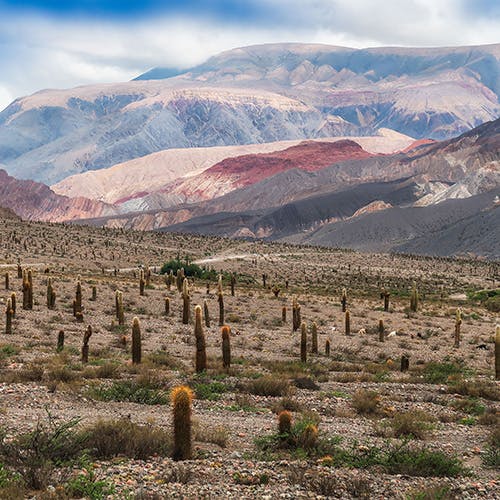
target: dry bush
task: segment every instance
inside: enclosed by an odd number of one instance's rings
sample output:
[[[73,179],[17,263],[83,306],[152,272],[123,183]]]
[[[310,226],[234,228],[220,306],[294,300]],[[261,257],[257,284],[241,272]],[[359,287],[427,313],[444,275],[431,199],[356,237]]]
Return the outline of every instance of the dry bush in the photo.
[[[351,404],[359,414],[368,415],[372,415],[377,414],[380,408],[380,403],[381,399],[379,393],[375,391],[360,389],[353,394]]]
[[[255,395],[276,397],[279,396],[285,396],[289,394],[290,390],[290,385],[288,380],[274,376],[264,376],[257,379],[249,381],[245,386],[244,389],[248,392]]]

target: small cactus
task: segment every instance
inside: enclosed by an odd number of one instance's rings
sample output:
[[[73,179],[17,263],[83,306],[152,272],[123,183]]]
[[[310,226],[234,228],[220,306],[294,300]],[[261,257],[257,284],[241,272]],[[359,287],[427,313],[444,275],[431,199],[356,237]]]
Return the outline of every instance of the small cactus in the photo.
[[[192,425],[191,418],[193,393],[189,387],[185,386],[179,386],[172,389],[171,396],[173,415],[174,439],[173,460],[177,461],[182,460],[189,460],[192,456],[192,434],[191,429]]]
[[[290,412],[285,410],[281,411],[278,415],[278,433],[281,435],[286,436],[290,434],[291,432],[292,416]]]
[[[236,278],[235,273],[231,273],[231,279],[230,283],[231,289],[231,296],[235,296],[235,290]]]
[[[402,355],[401,358],[401,363],[400,370],[401,372],[405,372],[408,371],[409,367],[409,356],[407,355]]]
[[[318,354],[318,337],[317,326],[316,322],[313,322],[311,328],[311,332],[312,336],[311,341],[311,352],[314,354]]]
[[[195,309],[195,324],[194,331],[196,343],[196,353],[195,368],[197,373],[204,371],[207,367],[206,346],[202,323],[202,310],[201,306],[197,305]]]
[[[328,358],[330,355],[330,351],[331,347],[330,345],[330,341],[328,338],[325,343],[325,354]]]
[[[230,328],[227,326],[222,326],[222,351],[223,367],[229,369],[231,364],[231,358],[230,335]]]
[[[86,363],[88,362],[89,352],[89,341],[92,334],[92,327],[89,325],[84,335],[82,348],[81,353],[81,357],[82,363]]]
[[[218,292],[219,314],[219,326],[223,326],[224,324],[224,300],[222,284],[222,275],[219,275],[218,286]]]
[[[381,298],[383,298],[384,302],[384,311],[387,312],[389,311],[389,305],[390,293],[387,291],[385,290],[381,292]]]
[[[145,284],[144,274],[144,270],[142,269],[141,268],[139,282],[139,287],[140,295],[143,296],[144,296]]]
[[[292,323],[293,331],[297,331],[299,329],[302,322],[301,319],[301,313],[300,306],[295,296],[292,301]]]
[[[460,347],[460,342],[461,338],[460,331],[462,321],[461,314],[461,309],[457,307],[456,313],[455,324],[454,341],[454,345],[455,349]]]
[[[9,274],[7,271],[5,274],[5,290],[9,290],[10,288],[10,283]]]
[[[306,324],[302,321],[301,328],[301,339],[300,343],[301,353],[301,362],[306,364],[307,360],[307,337]]]
[[[350,314],[349,310],[346,310],[345,313],[345,335],[350,335],[351,331],[350,322]]]
[[[134,317],[132,327],[132,360],[133,364],[137,364],[141,363],[142,348],[141,343],[141,332],[139,319],[136,317]]]
[[[94,284],[94,286],[92,286],[92,294],[91,299],[92,301],[96,301],[97,299],[97,288]]]
[[[52,282],[52,280],[49,276],[47,283],[47,308],[51,310],[55,308],[56,294],[53,287]]]
[[[165,316],[169,316],[170,312],[170,300],[167,296],[166,298],[165,296],[164,307]]]
[[[124,326],[125,322],[123,303],[123,294],[122,292],[117,290],[115,294],[115,301],[116,317],[120,326]]]
[[[287,310],[286,306],[283,306],[282,309],[282,323],[286,323],[287,311]]]
[[[16,314],[17,297],[15,292],[12,292],[11,295],[10,300],[11,298],[11,307],[13,312],[13,316],[11,317],[15,318]]]
[[[82,307],[82,293],[81,284],[79,280],[77,282],[75,297],[75,303],[74,312],[76,317],[77,313],[82,313],[83,308]]]
[[[380,342],[384,342],[385,340],[385,331],[383,319],[379,319],[378,329],[379,339]]]

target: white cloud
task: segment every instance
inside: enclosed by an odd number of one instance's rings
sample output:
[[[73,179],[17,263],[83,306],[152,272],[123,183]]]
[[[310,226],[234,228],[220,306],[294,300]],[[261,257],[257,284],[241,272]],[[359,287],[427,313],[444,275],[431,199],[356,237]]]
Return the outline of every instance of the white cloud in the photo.
[[[463,9],[464,0],[386,0],[379,2],[371,0],[267,0],[256,0],[281,14],[283,21],[274,27],[270,22],[255,26],[243,22],[238,25],[213,18],[163,17],[116,22],[58,19],[32,14],[12,14],[0,16],[0,109],[14,97],[34,92],[42,88],[67,87],[96,82],[128,80],[154,66],[166,66],[184,68],[200,63],[211,55],[234,47],[260,43],[291,41],[324,43],[356,47],[387,45],[425,46],[478,44],[499,42],[500,22],[499,18],[475,17]]]

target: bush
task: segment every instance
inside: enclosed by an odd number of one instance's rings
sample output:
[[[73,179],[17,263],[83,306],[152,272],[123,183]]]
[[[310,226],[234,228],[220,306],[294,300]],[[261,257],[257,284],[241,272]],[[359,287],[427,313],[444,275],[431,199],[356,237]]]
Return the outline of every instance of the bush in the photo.
[[[460,366],[454,363],[447,363],[429,362],[425,367],[423,371],[424,380],[429,383],[437,384],[449,382],[451,378],[459,376],[464,372],[464,369]]]
[[[496,384],[483,380],[468,381],[462,380],[458,380],[449,385],[448,392],[454,394],[458,394],[475,398],[480,397],[487,399],[496,401],[500,400],[500,390]]]
[[[205,279],[217,279],[217,274],[215,270],[208,271],[193,263],[189,263],[187,260],[183,262],[178,257],[177,259],[173,259],[165,263],[162,267],[160,271],[161,274],[169,274],[171,270],[175,276],[179,269],[183,268],[185,276],[191,277],[195,277]]]
[[[139,459],[145,459],[153,455],[165,456],[170,454],[172,447],[172,442],[170,434],[163,430],[149,425],[140,425],[132,422],[127,418],[115,420],[99,420],[94,424],[82,430],[79,434],[86,448],[93,457],[100,459],[108,459],[119,455]]]
[[[220,395],[227,391],[226,385],[218,381],[214,381],[209,383],[194,383],[193,388],[195,395],[196,399],[206,400],[213,401],[220,399]]]
[[[285,396],[289,394],[290,390],[290,385],[288,381],[282,378],[278,378],[274,376],[265,376],[251,381],[246,384],[245,389],[248,392],[255,395],[276,397],[279,396]]]
[[[351,404],[356,410],[359,414],[376,414],[379,409],[380,399],[381,401],[380,395],[375,391],[365,390],[361,389],[354,393],[353,395]]]
[[[433,426],[429,423],[434,419],[431,416],[421,411],[411,411],[413,412],[397,413],[391,421],[391,425],[394,437],[399,438],[404,438],[425,439],[427,436],[429,431]]]
[[[488,445],[482,457],[483,463],[488,466],[495,467],[500,467],[500,425],[497,424],[495,428],[491,434],[488,441]]]
[[[101,500],[115,493],[115,488],[113,484],[105,480],[96,480],[95,474],[92,465],[87,460],[83,459],[82,466],[86,473],[81,473],[77,476],[72,478],[66,483],[65,488],[66,493],[72,498],[88,498],[92,500]]]

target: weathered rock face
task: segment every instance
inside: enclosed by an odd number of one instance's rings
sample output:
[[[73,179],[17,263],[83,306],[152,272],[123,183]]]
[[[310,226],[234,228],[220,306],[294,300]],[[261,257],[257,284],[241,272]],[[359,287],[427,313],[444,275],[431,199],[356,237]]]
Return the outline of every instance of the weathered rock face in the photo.
[[[100,169],[166,149],[244,144],[345,135],[372,135],[383,126],[416,138],[447,139],[500,115],[500,45],[434,49],[412,49],[390,48],[359,50],[319,45],[295,44],[277,44],[238,49],[224,53],[183,74],[161,80],[142,80],[126,83],[88,86],[67,90],[48,90],[17,100],[0,114],[0,161],[11,175],[53,184],[70,175],[94,169]],[[160,70],[155,70],[154,77],[162,76]]]
[[[5,171],[0,169],[0,206],[11,210],[23,219],[58,222],[90,217],[107,216],[117,213],[116,209],[103,203],[84,198],[70,198],[55,194],[47,185],[28,180],[18,180],[8,175]]]

